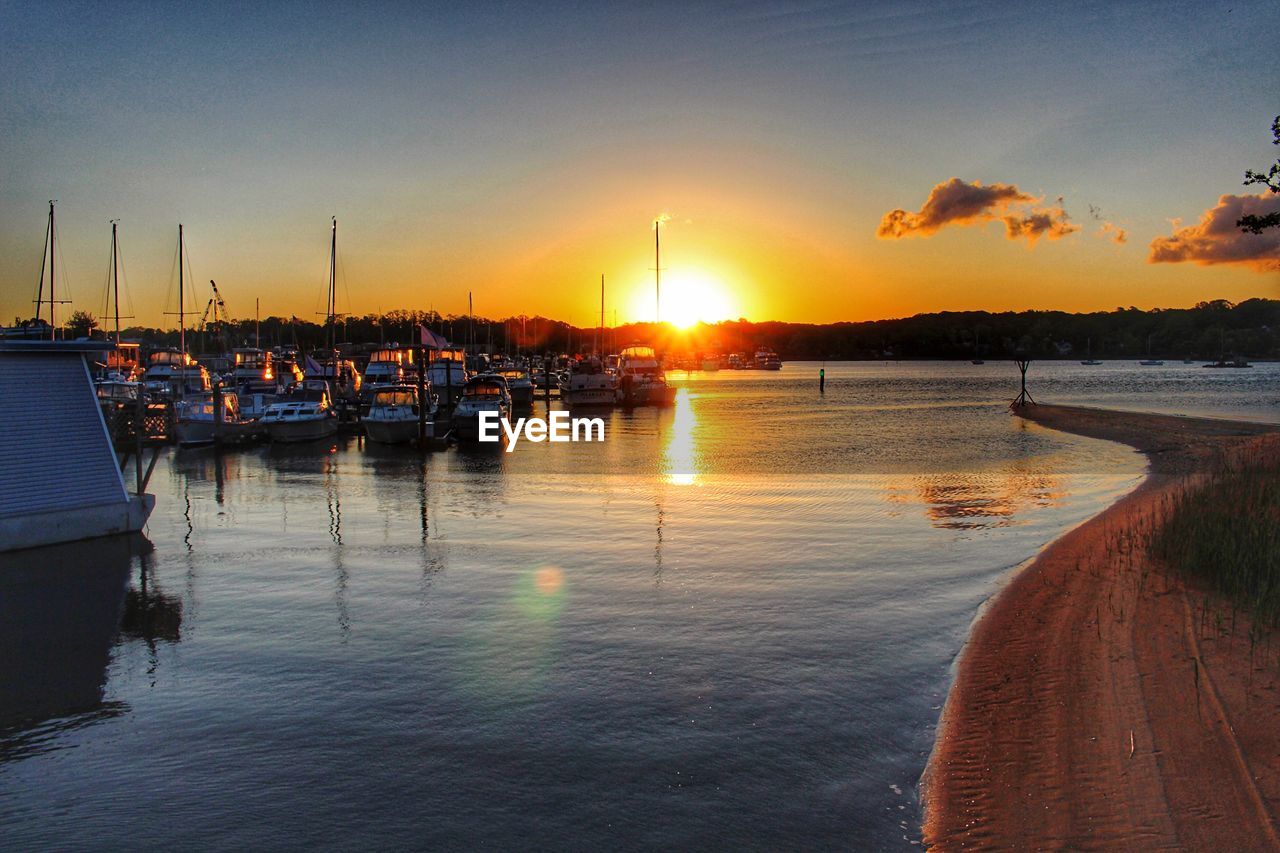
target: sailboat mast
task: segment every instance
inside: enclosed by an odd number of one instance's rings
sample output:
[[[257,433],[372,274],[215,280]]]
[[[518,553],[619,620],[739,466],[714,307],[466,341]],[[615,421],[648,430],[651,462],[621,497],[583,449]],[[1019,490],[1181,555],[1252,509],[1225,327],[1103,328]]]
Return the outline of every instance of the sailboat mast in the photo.
[[[602,272],[601,279],[601,306],[599,330],[597,349],[598,354],[603,358],[604,338],[603,332],[605,324],[605,276]]]
[[[185,288],[184,269],[184,249],[183,226],[180,222],[179,227],[179,255],[178,259],[179,267],[179,317],[180,351],[185,355],[186,351],[185,344],[185,323],[184,292]]]
[[[660,259],[660,228],[661,220],[655,220],[655,288],[655,323],[660,322],[660,274],[661,270]]]
[[[260,299],[255,296],[255,348],[260,348]]]
[[[469,313],[468,320],[468,335],[471,351],[474,352],[475,339],[474,338],[474,317],[472,295],[470,290],[468,296],[468,309]]]
[[[55,307],[56,303],[55,292],[55,261],[56,257],[54,203],[51,199],[50,204],[49,229],[49,240],[50,256],[49,260],[50,284],[50,314],[51,340],[56,340],[57,328],[55,317]]]
[[[327,325],[328,347],[330,354],[334,351],[334,327],[336,304],[336,215],[332,220],[330,272],[327,312]]]
[[[121,336],[119,306],[118,256],[117,228],[118,220],[112,220],[112,265],[113,295],[115,322],[115,332],[117,348],[119,348],[121,341]]]

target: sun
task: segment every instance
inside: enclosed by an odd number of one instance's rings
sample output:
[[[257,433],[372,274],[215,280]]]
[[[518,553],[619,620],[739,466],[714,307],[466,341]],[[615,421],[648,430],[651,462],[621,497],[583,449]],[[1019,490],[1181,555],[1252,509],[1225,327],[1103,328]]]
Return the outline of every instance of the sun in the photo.
[[[698,270],[674,270],[663,277],[661,297],[661,319],[678,328],[686,329],[700,322],[714,322],[735,317],[733,300],[727,287],[714,275]]]

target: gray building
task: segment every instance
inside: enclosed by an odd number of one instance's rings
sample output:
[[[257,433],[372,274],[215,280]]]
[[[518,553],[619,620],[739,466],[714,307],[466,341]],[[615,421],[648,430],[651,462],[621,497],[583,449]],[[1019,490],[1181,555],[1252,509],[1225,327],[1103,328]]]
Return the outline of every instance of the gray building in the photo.
[[[110,343],[89,341],[61,342],[0,340],[0,552],[141,530],[151,512],[153,496],[129,494],[96,397],[87,357],[111,349]]]

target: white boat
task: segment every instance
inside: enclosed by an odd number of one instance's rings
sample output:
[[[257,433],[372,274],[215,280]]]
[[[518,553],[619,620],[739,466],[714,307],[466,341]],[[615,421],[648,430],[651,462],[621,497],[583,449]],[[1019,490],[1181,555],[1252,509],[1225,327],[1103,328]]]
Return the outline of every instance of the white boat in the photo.
[[[428,370],[427,380],[434,391],[440,404],[447,408],[452,407],[460,398],[470,376],[466,368],[465,356],[462,347],[451,347],[435,351]]]
[[[374,351],[370,356],[364,370],[363,385],[394,385],[404,383],[407,378],[407,372],[413,369],[413,350],[392,344]]]
[[[756,351],[753,358],[754,369],[773,370],[780,370],[783,365],[778,355],[768,347],[761,346]]]
[[[323,380],[329,383],[335,397],[353,402],[359,399],[362,378],[353,361],[332,357],[322,360],[308,355],[305,360],[304,378],[311,380]]]
[[[502,367],[498,372],[506,381],[513,406],[525,408],[532,406],[535,390],[534,385],[527,369],[511,366]]]
[[[293,442],[316,440],[336,435],[338,428],[338,421],[327,382],[320,380],[305,380],[292,388],[267,407],[261,419],[272,441]]]
[[[622,403],[628,406],[669,405],[674,401],[675,389],[668,385],[661,364],[652,348],[647,346],[632,346],[622,349],[619,388]]]
[[[511,400],[505,380],[498,374],[482,374],[469,379],[462,389],[461,395],[452,413],[452,430],[455,437],[463,441],[477,441],[479,436],[479,417],[481,412],[495,412],[501,418],[509,418],[511,410]]]
[[[592,358],[574,364],[561,390],[561,396],[570,408],[602,406],[614,406],[619,400],[619,377],[609,372],[598,359]]]
[[[188,394],[206,392],[211,388],[210,378],[207,370],[181,351],[173,349],[155,351],[149,356],[147,368],[143,375],[142,380],[146,392],[151,395],[171,399],[180,399]]]
[[[232,351],[233,362],[231,372],[231,382],[240,393],[262,393],[273,394],[277,392],[282,381],[282,377],[277,377],[272,352],[254,348],[239,348]]]
[[[416,385],[381,386],[374,392],[369,411],[361,420],[370,441],[386,444],[405,444],[418,440],[420,423],[418,393]],[[434,439],[434,424],[437,408],[435,402],[428,396],[425,419],[426,439]]]
[[[236,392],[229,390],[204,392],[179,402],[176,407],[177,434],[179,446],[196,446],[214,444],[239,444],[259,438],[263,433],[263,425],[257,420],[245,417],[241,410]],[[220,401],[221,411],[219,418],[218,405]]]

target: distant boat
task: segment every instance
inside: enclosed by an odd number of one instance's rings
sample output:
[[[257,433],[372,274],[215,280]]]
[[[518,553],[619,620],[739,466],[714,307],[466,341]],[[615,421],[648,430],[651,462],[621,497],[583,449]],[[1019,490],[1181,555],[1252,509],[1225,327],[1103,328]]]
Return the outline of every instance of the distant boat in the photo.
[[[1091,337],[1087,341],[1087,355],[1086,359],[1080,362],[1082,365],[1091,366],[1099,365],[1103,362],[1092,358],[1091,351]]]
[[[513,366],[505,366],[496,371],[506,380],[513,407],[527,408],[532,406],[535,388],[532,380],[527,369]]]
[[[1151,358],[1151,347],[1152,335],[1148,335],[1148,358],[1139,361],[1139,364],[1143,366],[1162,366],[1165,361]]]
[[[753,361],[755,369],[772,370],[780,370],[783,365],[779,357],[774,351],[767,347],[761,346],[756,351],[754,355]]]
[[[981,365],[985,364],[985,360],[977,358],[971,360],[971,363],[975,365]]]
[[[1226,359],[1224,358],[1214,362],[1203,365],[1206,368],[1251,368],[1252,366],[1246,359],[1237,357],[1238,358]]]

